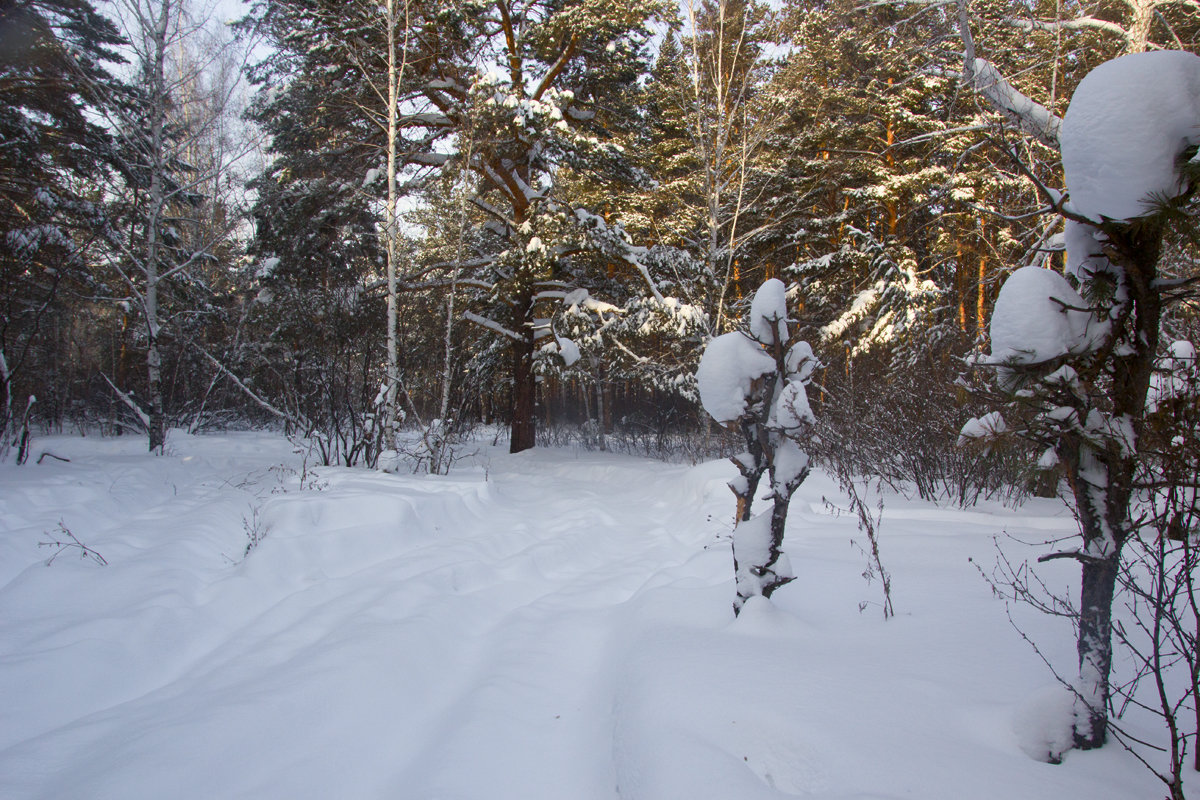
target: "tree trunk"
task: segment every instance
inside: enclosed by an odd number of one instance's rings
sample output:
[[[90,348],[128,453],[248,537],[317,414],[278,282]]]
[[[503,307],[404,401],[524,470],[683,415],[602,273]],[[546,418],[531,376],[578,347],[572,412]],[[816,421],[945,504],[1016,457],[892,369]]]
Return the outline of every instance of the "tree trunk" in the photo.
[[[150,156],[152,163],[149,203],[146,221],[146,244],[144,269],[146,277],[144,304],[148,339],[147,360],[147,388],[149,405],[149,451],[161,454],[165,441],[165,428],[161,373],[161,355],[159,347],[159,290],[160,226],[163,222],[165,201],[164,177],[167,170],[165,132],[167,109],[167,93],[165,83],[165,64],[170,3],[164,0],[152,31],[154,46],[150,96],[151,150]]]
[[[396,28],[397,22],[395,0],[387,0],[385,7],[385,23],[387,27],[388,68],[387,159],[387,196],[385,221],[387,289],[386,347],[387,351],[385,408],[384,413],[384,448],[396,448],[396,432],[399,416],[399,384],[397,267],[399,228],[397,222],[398,189],[397,184],[397,147],[398,125],[397,93],[399,76],[396,49]]]
[[[519,342],[514,342],[512,347],[514,380],[512,394],[512,403],[510,445],[510,453],[517,453],[535,447],[536,379],[533,369],[534,344],[532,340],[532,332],[528,332]]]
[[[742,481],[740,485],[730,484],[736,498],[735,527],[740,523],[751,520],[753,502],[761,478],[767,467],[767,459],[762,440],[758,434],[759,423],[752,418],[744,417],[738,422],[747,448],[746,453],[731,459],[740,472]]]
[[[439,413],[439,417],[445,426],[449,413],[454,366],[453,340],[456,294],[461,273],[467,224],[467,210],[469,190],[469,170],[474,144],[473,131],[468,130],[466,137],[465,155],[462,168],[458,177],[458,217],[455,244],[454,264],[448,289],[446,304],[446,322],[444,332],[442,391]]]
[[[595,359],[594,364],[596,381],[595,390],[597,435],[599,448],[602,452],[607,450],[606,433],[605,427],[606,419],[610,418],[610,413],[605,404],[605,387],[603,363],[599,359]]]
[[[1112,659],[1112,605],[1119,561],[1119,554],[1101,560],[1085,562],[1083,566],[1078,640],[1077,645],[1080,681],[1077,689],[1087,705],[1077,716],[1074,738],[1076,747],[1084,750],[1098,748],[1106,742],[1110,688],[1110,674]]]
[[[151,338],[148,344],[147,362],[148,374],[148,383],[147,388],[150,406],[148,410],[149,422],[149,451],[161,454],[165,443],[165,418],[162,389],[161,370],[161,356],[156,336]]]
[[[4,404],[0,410],[0,462],[6,459],[10,445],[9,437],[12,431],[13,420],[12,407],[12,389],[11,378],[6,357],[3,348],[0,346],[0,403]]]
[[[1132,53],[1141,52],[1149,50],[1152,25],[1159,5],[1166,5],[1160,0],[1132,0],[1128,5],[1131,15],[1130,21],[1127,31],[1127,42],[1126,53]]]
[[[1072,436],[1059,444],[1059,453],[1072,489],[1083,538],[1083,564],[1077,649],[1079,660],[1079,692],[1088,705],[1085,718],[1076,718],[1075,745],[1082,750],[1100,747],[1106,742],[1112,656],[1112,604],[1122,548],[1133,531],[1131,504],[1138,460],[1135,447],[1113,435],[1103,449]],[[1113,420],[1128,420],[1135,443],[1143,432],[1147,394],[1158,348],[1162,306],[1161,289],[1155,285],[1162,241],[1162,229],[1152,224],[1130,225],[1113,224],[1103,228],[1108,240],[1108,254],[1119,281],[1117,296],[1126,296],[1128,327],[1106,364],[1112,383],[1108,391]]]

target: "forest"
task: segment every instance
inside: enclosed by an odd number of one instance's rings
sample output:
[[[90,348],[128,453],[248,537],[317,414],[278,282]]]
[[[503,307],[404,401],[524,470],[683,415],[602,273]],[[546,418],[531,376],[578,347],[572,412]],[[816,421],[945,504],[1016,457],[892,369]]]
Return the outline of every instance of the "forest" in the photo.
[[[869,575],[883,579],[885,617],[894,614],[867,486],[950,508],[1064,497],[1081,535],[1036,558],[1076,563],[1083,576],[1073,600],[1002,556],[988,580],[996,592],[1072,622],[1078,660],[1070,732],[1038,756],[1050,762],[1123,736],[1114,703],[1142,703],[1168,724],[1170,764],[1157,773],[1177,799],[1200,725],[1193,574],[1200,480],[1196,187],[1200,185],[1200,6],[1193,0],[829,0],[780,4],[745,0],[267,0],[212,6],[196,0],[2,0],[0,29],[0,463],[28,465],[33,437],[66,434],[138,440],[150,455],[171,454],[171,437],[271,429],[304,446],[314,465],[445,476],[483,432],[513,455],[545,445],[627,453],[685,465],[734,456],[736,612],[794,579],[781,552],[790,499],[815,466],[838,483],[871,547]],[[1113,683],[1114,639],[1137,657],[1133,684]],[[752,517],[761,479],[773,510]],[[1143,677],[1157,679],[1157,700],[1134,690]]]
[[[161,449],[166,430],[273,424],[321,439],[327,463],[375,466],[397,427],[437,429],[433,445],[480,421],[506,425],[514,452],[543,441],[577,441],[665,454],[711,442],[693,378],[705,342],[736,327],[751,294],[769,277],[787,282],[800,337],[811,342],[822,365],[815,400],[826,447],[889,481],[913,481],[928,496],[1020,491],[1036,482],[1003,453],[965,454],[954,447],[963,422],[982,413],[962,359],[986,346],[991,308],[1004,277],[1022,265],[1055,263],[1060,225],[1036,187],[1062,185],[1056,147],[1004,114],[964,73],[962,26],[996,84],[1061,116],[1076,84],[1093,66],[1125,52],[1191,46],[1197,21],[1191,3],[886,3],[600,2],[257,2],[232,27],[182,1],[95,5],[84,0],[13,2],[4,12],[3,309],[0,315],[0,426],[7,449],[25,428],[147,435],[151,450]],[[1167,319],[1175,340],[1189,337],[1188,304],[1182,302]],[[1164,262],[1184,272],[1190,251],[1171,246]]]

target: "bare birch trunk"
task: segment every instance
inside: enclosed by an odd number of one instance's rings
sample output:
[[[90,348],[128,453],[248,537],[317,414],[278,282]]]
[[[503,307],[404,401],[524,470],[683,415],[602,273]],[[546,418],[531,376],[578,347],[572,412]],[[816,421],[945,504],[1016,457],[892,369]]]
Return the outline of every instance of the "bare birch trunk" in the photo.
[[[460,174],[460,189],[455,247],[454,263],[447,300],[446,322],[444,336],[444,356],[441,399],[439,410],[439,417],[445,427],[449,411],[453,374],[453,331],[457,288],[462,266],[467,220],[468,184],[474,141],[469,125],[466,137],[466,148]]]
[[[596,384],[595,386],[596,420],[599,450],[607,452],[606,432],[605,428],[606,418],[605,390],[603,362],[599,359],[594,359],[593,363],[595,371]]]
[[[145,244],[144,265],[145,279],[144,310],[147,329],[147,388],[149,407],[149,451],[161,454],[165,441],[164,406],[162,392],[159,307],[160,228],[162,224],[165,199],[164,175],[167,168],[165,153],[165,128],[167,109],[165,78],[165,61],[167,50],[167,36],[172,0],[164,0],[159,8],[151,30],[153,48],[150,81],[150,144],[151,178],[145,227]]]
[[[397,151],[398,117],[397,100],[399,75],[396,57],[396,0],[386,0],[386,18],[388,55],[387,120],[387,195],[385,228],[387,269],[387,356],[386,375],[387,387],[385,399],[384,444],[385,448],[394,448],[398,418],[399,370],[397,310],[397,288],[398,236],[397,213]]]

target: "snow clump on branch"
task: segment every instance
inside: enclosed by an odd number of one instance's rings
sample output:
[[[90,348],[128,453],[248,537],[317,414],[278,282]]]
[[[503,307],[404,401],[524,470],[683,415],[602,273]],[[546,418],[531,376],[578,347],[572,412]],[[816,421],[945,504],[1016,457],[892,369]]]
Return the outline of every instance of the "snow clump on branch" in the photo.
[[[1061,136],[1062,159],[1072,210],[1091,219],[1129,220],[1154,211],[1155,201],[1177,197],[1183,191],[1178,160],[1189,147],[1200,144],[1200,57],[1184,51],[1159,51],[1130,54],[1104,63],[1092,70],[1077,87],[1063,121]]]
[[[1065,356],[1083,354],[1099,346],[1108,330],[1108,324],[1096,319],[1081,296],[1062,275],[1054,271],[1029,265],[1017,270],[1007,279],[997,298],[990,326],[991,362],[998,365],[1028,365],[1045,363]]]
[[[741,332],[730,332],[710,340],[699,365],[696,376],[701,403],[706,412],[722,425],[734,423],[746,413],[749,399],[753,396],[755,383],[776,369],[775,361],[754,341]]]

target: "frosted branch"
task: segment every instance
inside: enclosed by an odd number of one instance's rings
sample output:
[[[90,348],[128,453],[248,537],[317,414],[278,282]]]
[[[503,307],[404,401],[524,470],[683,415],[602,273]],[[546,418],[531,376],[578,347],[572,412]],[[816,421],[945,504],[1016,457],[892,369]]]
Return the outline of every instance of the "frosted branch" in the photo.
[[[1062,121],[1059,117],[1012,86],[989,61],[976,57],[972,65],[964,65],[964,82],[985,97],[991,106],[1002,114],[1020,129],[1050,147],[1057,147]]]
[[[1114,34],[1124,39],[1128,39],[1128,32],[1121,26],[1113,22],[1092,17],[1080,17],[1072,20],[1060,20],[1052,22],[1009,18],[1004,19],[1003,23],[1014,28],[1030,32],[1036,31],[1053,33],[1068,30],[1072,31],[1090,29],[1099,30]]]
[[[309,426],[301,419],[276,407],[257,394],[204,348],[192,342],[194,347],[212,363],[221,374],[227,377],[240,389],[258,405],[281,419],[303,430],[307,430]]]
[[[465,311],[463,315],[465,319],[469,321],[494,332],[510,338],[516,341],[524,341],[524,338],[517,333],[505,327],[499,323],[469,311]]]
[[[143,426],[148,430],[150,427],[150,417],[136,402],[131,395],[119,389],[104,373],[100,373],[102,377],[122,402],[133,411]]]
[[[996,109],[1022,130],[1049,146],[1057,149],[1061,122],[1060,118],[1013,87],[989,61],[977,57],[966,0],[957,0],[958,27],[964,48],[963,83],[978,92]]]

